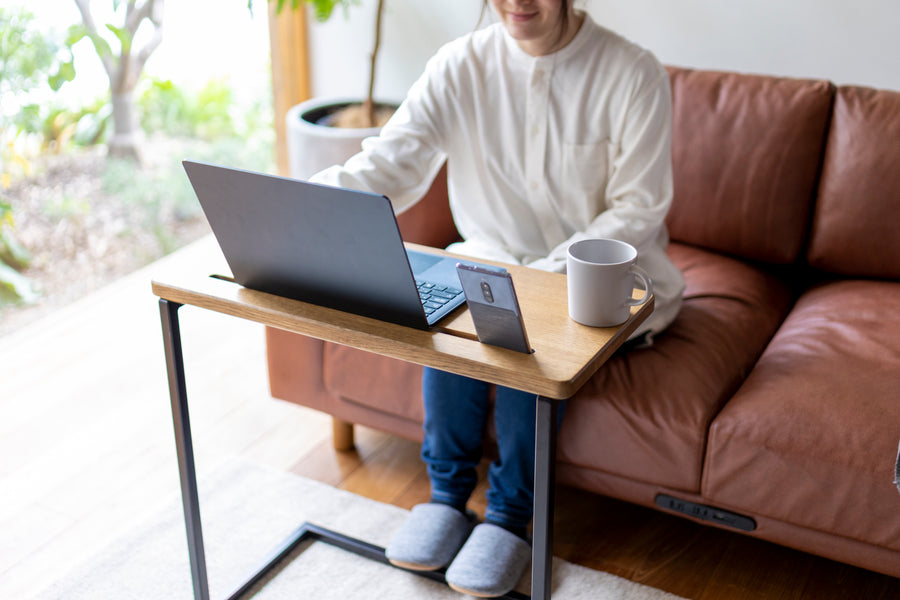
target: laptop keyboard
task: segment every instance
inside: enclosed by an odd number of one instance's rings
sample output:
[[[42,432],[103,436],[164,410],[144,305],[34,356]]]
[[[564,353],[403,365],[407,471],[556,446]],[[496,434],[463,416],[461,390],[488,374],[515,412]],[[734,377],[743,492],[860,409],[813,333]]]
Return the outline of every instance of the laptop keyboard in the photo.
[[[416,280],[418,291],[427,316],[435,311],[443,307],[446,303],[463,294],[463,290],[458,288],[419,280]]]

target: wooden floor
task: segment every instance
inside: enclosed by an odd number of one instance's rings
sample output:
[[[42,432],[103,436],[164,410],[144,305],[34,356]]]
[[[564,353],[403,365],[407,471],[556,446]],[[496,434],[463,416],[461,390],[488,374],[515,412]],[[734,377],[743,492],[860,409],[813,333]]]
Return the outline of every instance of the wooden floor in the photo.
[[[178,495],[178,479],[156,302],[148,286],[153,273],[201,263],[210,245],[207,239],[29,327],[0,339],[0,599],[26,599]],[[185,307],[181,315],[195,448],[200,476],[233,455],[322,481],[373,499],[408,508],[428,498],[428,482],[418,456],[419,444],[358,427],[356,451],[336,453],[331,446],[329,417],[270,398],[266,385],[263,334],[258,326]],[[562,487],[557,492],[555,554],[570,561],[632,579],[694,600],[745,599],[900,599],[900,581],[635,506]],[[485,490],[479,489],[472,507],[483,510]]]

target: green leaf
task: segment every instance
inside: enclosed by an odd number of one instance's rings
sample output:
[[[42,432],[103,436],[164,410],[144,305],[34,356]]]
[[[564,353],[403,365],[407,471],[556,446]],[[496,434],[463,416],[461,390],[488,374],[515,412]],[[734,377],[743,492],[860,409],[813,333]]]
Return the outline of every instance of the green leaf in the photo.
[[[106,24],[106,28],[114,34],[121,44],[122,53],[128,52],[131,50],[133,39],[130,33],[126,29],[110,24]]]
[[[65,44],[70,47],[89,35],[86,27],[82,24],[77,24],[69,27],[68,29],[68,33]]]
[[[337,2],[334,0],[313,0],[315,17],[321,22],[327,21],[330,17]]]
[[[37,301],[38,295],[32,287],[30,280],[19,273],[4,263],[0,263],[0,306],[7,304],[24,303],[33,303]]]
[[[70,48],[81,40],[86,37],[90,39],[97,53],[101,58],[113,55],[112,50],[109,44],[103,37],[98,34],[91,34],[83,24],[75,25],[69,27],[68,34],[66,41],[66,45]]]
[[[48,82],[53,91],[58,91],[64,83],[72,81],[75,77],[75,73],[74,58],[73,60],[59,64],[59,70],[48,78]]]
[[[4,228],[0,230],[0,261],[15,269],[23,269],[27,267],[32,258],[30,252],[12,235]]]
[[[338,6],[342,7],[345,18],[349,16],[349,7],[360,5],[360,0],[290,0],[290,4],[293,10],[300,8],[304,1],[312,5],[314,18],[320,22],[325,22],[332,16],[334,9]],[[276,0],[276,13],[280,14],[288,0]]]
[[[16,269],[22,269],[28,266],[31,260],[31,255],[12,233],[12,229],[14,225],[13,209],[11,204],[2,198],[0,198],[0,264],[4,263]]]

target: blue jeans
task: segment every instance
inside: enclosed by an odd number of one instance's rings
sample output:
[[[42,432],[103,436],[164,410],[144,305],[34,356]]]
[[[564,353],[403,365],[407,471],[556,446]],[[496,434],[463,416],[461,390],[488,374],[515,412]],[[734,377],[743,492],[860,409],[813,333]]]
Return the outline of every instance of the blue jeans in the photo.
[[[422,454],[432,486],[432,500],[463,508],[477,484],[476,468],[482,457],[483,439],[489,413],[489,384],[477,380],[426,368],[423,375],[423,389],[425,416]],[[495,399],[494,417],[499,457],[489,466],[486,520],[508,527],[526,528],[531,520],[533,511],[533,491],[536,396],[532,394],[498,386]]]

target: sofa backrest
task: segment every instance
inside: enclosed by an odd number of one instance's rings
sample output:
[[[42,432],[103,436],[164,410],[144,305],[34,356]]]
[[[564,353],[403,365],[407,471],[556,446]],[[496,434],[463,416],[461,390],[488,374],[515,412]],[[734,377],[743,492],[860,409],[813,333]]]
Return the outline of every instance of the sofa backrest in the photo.
[[[685,69],[670,67],[673,102],[672,156],[674,173],[674,199],[667,221],[671,239],[754,260],[777,264],[791,264],[803,255],[835,89],[830,82]]]
[[[897,225],[900,214],[900,92],[848,86],[838,88],[814,215],[807,258],[812,267],[835,273],[853,276],[900,279],[900,236]]]
[[[407,210],[397,216],[398,227],[404,241],[439,248],[444,248],[452,243],[460,240],[460,236],[456,228],[449,206],[447,178],[447,167],[446,162],[434,179],[429,190],[422,199]]]

